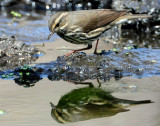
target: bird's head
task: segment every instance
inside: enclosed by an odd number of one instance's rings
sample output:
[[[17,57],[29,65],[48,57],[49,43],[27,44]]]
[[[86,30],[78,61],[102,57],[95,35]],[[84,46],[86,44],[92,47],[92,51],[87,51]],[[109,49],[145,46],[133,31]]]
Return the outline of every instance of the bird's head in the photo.
[[[66,19],[65,21],[67,13],[65,12],[57,12],[55,15],[54,13],[50,19],[49,18],[48,24],[50,33],[48,37],[48,41],[52,36],[55,32],[56,32],[66,24]]]

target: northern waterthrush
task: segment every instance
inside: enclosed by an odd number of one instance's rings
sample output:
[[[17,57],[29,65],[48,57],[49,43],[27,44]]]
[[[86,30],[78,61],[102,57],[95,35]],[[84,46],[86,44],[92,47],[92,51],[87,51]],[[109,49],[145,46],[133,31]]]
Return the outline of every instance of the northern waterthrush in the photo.
[[[96,47],[94,53],[96,53],[99,37],[106,31],[113,27],[129,20],[130,19],[142,18],[146,18],[151,17],[151,15],[139,14],[130,14],[126,11],[118,11],[107,9],[96,9],[92,10],[86,10],[76,11],[62,12],[58,12],[55,14],[53,14],[49,21],[49,26],[50,34],[48,37],[48,39],[50,39],[52,35],[56,32],[60,37],[69,42],[75,44],[84,44],[88,45],[86,48],[75,50],[67,54],[67,55],[71,55],[70,54],[78,51],[85,50],[92,48],[92,43],[94,40],[98,40],[97,41]]]

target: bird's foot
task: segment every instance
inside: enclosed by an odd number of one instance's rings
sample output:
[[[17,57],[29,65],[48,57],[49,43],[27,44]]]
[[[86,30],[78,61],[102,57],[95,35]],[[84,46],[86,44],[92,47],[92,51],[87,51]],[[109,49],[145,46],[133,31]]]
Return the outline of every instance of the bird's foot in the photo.
[[[94,51],[94,54],[97,55],[107,55],[111,53],[110,49],[107,53],[105,50],[101,50],[101,51],[96,52],[98,51]]]
[[[74,51],[72,51],[66,54],[64,55],[67,57],[76,52]]]
[[[92,54],[98,55],[102,55],[102,53],[100,52],[94,51],[94,53]]]

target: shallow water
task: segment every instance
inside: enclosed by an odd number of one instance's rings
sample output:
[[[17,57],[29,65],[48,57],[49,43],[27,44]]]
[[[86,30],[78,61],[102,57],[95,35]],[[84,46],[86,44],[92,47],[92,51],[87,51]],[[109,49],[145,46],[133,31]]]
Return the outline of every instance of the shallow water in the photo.
[[[25,88],[18,86],[11,80],[2,80],[0,85],[1,89],[0,95],[1,95],[0,101],[1,110],[5,110],[6,114],[0,116],[1,125],[10,126],[16,125],[17,126],[28,126],[32,125],[41,126],[47,125],[49,126],[56,125],[60,125],[56,121],[52,119],[51,114],[51,109],[50,102],[57,104],[61,96],[62,96],[73,89],[83,86],[79,85],[75,85],[67,82],[61,81],[56,81],[52,82],[45,79],[37,83],[37,85],[32,88]],[[112,117],[107,117],[96,119],[70,124],[68,125],[105,125],[106,123],[110,126],[119,124],[120,125],[136,125],[140,126],[145,124],[149,126],[153,125],[154,126],[158,126],[160,122],[159,117],[160,113],[159,108],[160,103],[159,98],[159,78],[153,77],[155,78],[133,79],[129,78],[125,78],[120,81],[116,81],[112,80],[102,87],[106,88],[106,85],[112,86],[112,88],[110,87],[116,93],[113,93],[115,97],[121,98],[137,100],[151,99],[154,103],[135,106],[133,107],[129,107],[130,111],[123,113],[118,114]],[[131,85],[136,85],[136,92],[134,91],[127,90],[126,87],[129,87]],[[120,84],[124,84],[128,85],[123,89],[127,91],[123,91],[120,88]]]
[[[47,42],[47,38],[49,34],[48,23],[49,16],[34,14],[31,16],[24,16],[23,18],[19,18],[14,21],[13,20],[15,19],[3,16],[0,16],[1,23],[0,24],[0,34],[3,35],[10,36],[14,36],[18,39],[17,40],[27,43],[43,42]],[[54,35],[51,40],[58,38],[59,38],[58,36]]]
[[[73,56],[70,60],[61,57],[56,61],[36,65],[36,67],[45,69],[40,76],[44,79],[42,79],[37,81],[35,85],[29,88],[17,85],[12,79],[14,79],[13,77],[9,78],[11,80],[0,80],[0,110],[5,111],[4,115],[0,115],[0,125],[9,126],[44,126],[61,125],[51,118],[51,110],[50,101],[56,105],[62,96],[74,89],[75,89],[89,85],[75,84],[67,81],[79,81],[92,82],[95,87],[99,87],[99,83],[97,81],[97,77],[102,83],[101,88],[112,92],[113,95],[119,98],[131,99],[136,100],[151,100],[155,103],[141,105],[137,106],[129,107],[130,111],[118,114],[114,116],[94,119],[65,125],[96,125],[105,125],[114,126],[118,125],[123,126],[136,126],[134,125],[141,126],[143,125],[148,126],[160,126],[160,119],[159,121],[160,113],[159,109],[160,103],[159,95],[160,89],[159,81],[160,79],[160,67],[159,69],[160,60],[158,56],[160,54],[159,49],[145,48],[143,47],[136,49],[125,50],[119,53],[120,54],[112,53],[108,55],[100,56],[87,55],[87,59],[89,56],[90,64],[87,64],[88,62],[84,57],[79,65],[85,65],[84,61],[87,65],[80,69],[73,66],[76,66],[79,59],[74,61],[72,68],[66,70],[66,73],[64,73],[60,70],[66,66],[66,62],[72,63]],[[27,43],[38,43],[49,42],[46,40],[49,33],[47,25],[47,21],[50,16],[38,15],[35,14],[31,17],[24,17],[14,22],[12,18],[1,16],[0,31],[1,34],[10,36],[12,35],[16,36],[17,40]],[[106,73],[108,67],[105,63],[102,62],[102,68],[97,72],[101,72],[101,76],[94,72],[96,65],[100,65],[100,63],[92,64],[95,60],[100,59],[103,61],[110,57],[112,69],[108,69],[112,72]],[[118,75],[120,74],[119,79],[113,78],[117,73],[111,70],[118,67],[119,72],[118,70]],[[76,76],[73,74],[67,77],[67,72],[75,71],[76,75],[81,74],[81,76]],[[55,35],[50,41],[60,38]],[[124,68],[123,72],[123,76],[121,76],[121,68]],[[106,74],[110,74],[111,78],[107,78]],[[124,57],[124,53],[128,55],[129,52],[129,57]],[[87,71],[88,65],[91,68]],[[50,80],[45,77],[47,77],[50,75]],[[6,71],[9,73],[14,71]],[[85,71],[79,71],[84,69]],[[133,78],[134,75],[137,78]],[[120,60],[122,62],[119,64]]]

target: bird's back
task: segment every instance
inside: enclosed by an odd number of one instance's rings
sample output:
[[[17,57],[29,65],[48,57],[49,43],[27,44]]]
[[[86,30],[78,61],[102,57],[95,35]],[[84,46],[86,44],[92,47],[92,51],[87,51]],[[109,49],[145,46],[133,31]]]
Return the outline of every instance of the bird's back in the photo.
[[[119,17],[127,13],[127,11],[115,11],[107,9],[96,9],[94,10],[88,10],[74,11],[68,12],[67,21],[68,19],[68,26],[77,26],[82,28],[83,32],[89,32],[96,29],[104,26],[107,25]]]

